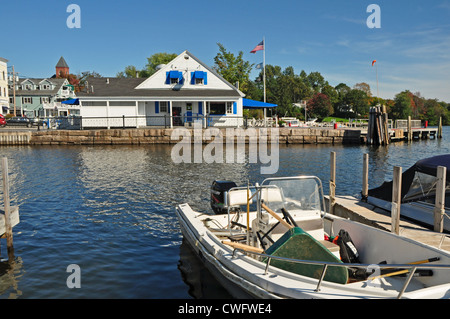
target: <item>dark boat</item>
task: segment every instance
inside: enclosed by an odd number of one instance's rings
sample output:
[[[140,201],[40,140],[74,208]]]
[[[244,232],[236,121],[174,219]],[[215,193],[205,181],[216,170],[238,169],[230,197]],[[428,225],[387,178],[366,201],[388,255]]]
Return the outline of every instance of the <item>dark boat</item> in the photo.
[[[434,222],[434,211],[436,196],[437,172],[438,166],[442,166],[447,168],[446,180],[445,201],[444,232],[450,232],[450,222],[449,218],[450,208],[450,154],[446,154],[420,160],[402,174],[401,200],[402,204],[400,210],[401,216],[415,221],[429,228],[433,228]],[[367,202],[387,211],[391,211],[392,193],[393,181],[383,183],[380,187],[369,190],[368,195]]]

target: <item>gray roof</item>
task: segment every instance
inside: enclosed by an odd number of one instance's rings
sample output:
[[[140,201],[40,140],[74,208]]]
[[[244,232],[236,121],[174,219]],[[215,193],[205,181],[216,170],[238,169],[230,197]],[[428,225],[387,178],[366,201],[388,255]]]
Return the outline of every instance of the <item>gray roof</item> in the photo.
[[[8,62],[8,60],[4,58],[0,57],[0,61],[6,63]]]
[[[61,57],[56,66],[56,67],[69,68],[69,67],[63,57],[61,55]]]
[[[184,89],[175,90],[171,88],[163,89],[136,89],[137,86],[148,78],[87,78],[89,93],[85,90],[77,93],[77,97],[81,98],[85,97],[169,97],[184,97],[188,98],[203,97],[240,97],[239,93],[235,90],[224,90],[212,89],[192,90]],[[109,84],[107,83],[107,79],[109,79]],[[93,93],[91,91],[93,86]]]

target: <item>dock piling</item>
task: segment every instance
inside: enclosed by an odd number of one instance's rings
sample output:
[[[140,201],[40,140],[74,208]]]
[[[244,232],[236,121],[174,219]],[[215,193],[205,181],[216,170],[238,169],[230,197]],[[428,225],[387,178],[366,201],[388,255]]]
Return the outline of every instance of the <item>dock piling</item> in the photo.
[[[368,155],[367,153],[363,155],[363,172],[362,191],[362,200],[367,200],[368,194],[368,178],[369,158],[369,153]]]
[[[7,158],[2,158],[2,172],[3,182],[4,202],[5,224],[5,232],[7,244],[7,249],[9,262],[14,260],[14,251],[13,242],[12,227],[10,217],[10,208],[11,210],[10,204],[9,185],[8,166],[8,162]]]
[[[445,198],[446,176],[446,167],[438,166],[437,169],[437,176],[436,195],[434,213],[434,231],[442,233],[444,224],[445,202]]]
[[[407,133],[407,138],[408,142],[412,141],[413,137],[412,127],[411,116],[408,116],[407,129],[408,130]]]
[[[401,198],[402,173],[402,167],[394,167],[393,178],[392,198],[391,215],[391,232],[392,232],[398,235],[399,233],[400,216]]]
[[[332,214],[334,213],[335,199],[335,195],[336,183],[335,185],[336,179],[336,154],[335,152],[331,152],[330,161],[330,192],[329,209],[329,213]]]

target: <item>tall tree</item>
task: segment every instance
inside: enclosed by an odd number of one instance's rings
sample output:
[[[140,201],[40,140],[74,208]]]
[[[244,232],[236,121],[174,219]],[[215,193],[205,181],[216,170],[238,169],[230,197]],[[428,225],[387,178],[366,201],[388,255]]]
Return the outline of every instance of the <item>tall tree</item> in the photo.
[[[234,85],[239,84],[239,89],[244,93],[248,92],[249,86],[249,76],[253,66],[250,62],[243,60],[243,52],[240,50],[237,56],[234,54],[226,50],[224,46],[220,43],[217,43],[219,49],[219,53],[215,56],[214,61],[215,63],[213,68],[217,72],[225,79],[229,82]]]
[[[158,65],[165,64],[169,63],[171,61],[178,56],[176,55],[178,54],[171,53],[167,53],[163,52],[165,53],[156,53],[151,56],[147,58],[147,62],[144,72],[145,70],[145,77],[149,77],[153,75],[157,70]]]
[[[135,67],[136,66],[130,65],[126,67],[125,66],[125,70],[118,73],[117,74],[116,76],[120,78],[135,78],[139,76],[140,72],[143,72],[139,70]]]
[[[312,72],[307,76],[306,81],[307,81],[309,85],[315,93],[321,92],[322,90],[328,83],[321,74],[320,72]]]
[[[370,85],[364,82],[362,82],[354,85],[354,89],[360,90],[365,92],[368,97],[371,97],[372,95],[370,87]]]
[[[391,109],[391,115],[393,119],[407,119],[409,115],[410,117],[412,114],[412,104],[413,102],[411,92],[407,90],[397,94],[394,99],[394,104]]]
[[[369,111],[369,105],[367,93],[363,91],[356,89],[351,89],[346,95],[344,99],[344,106],[345,104],[344,110],[347,112],[352,113],[357,116],[366,116]]]

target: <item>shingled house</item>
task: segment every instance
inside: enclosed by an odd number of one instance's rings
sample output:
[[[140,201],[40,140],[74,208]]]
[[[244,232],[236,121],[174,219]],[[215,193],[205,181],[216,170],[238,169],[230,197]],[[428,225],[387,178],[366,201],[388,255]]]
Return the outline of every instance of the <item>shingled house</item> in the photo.
[[[83,121],[83,127],[111,127],[124,125],[128,127],[161,126],[189,126],[196,120],[201,121],[204,126],[243,126],[243,100],[244,94],[209,67],[186,50],[169,63],[161,66],[157,72],[148,78],[88,78],[84,90],[76,94],[80,102],[80,110]]]

